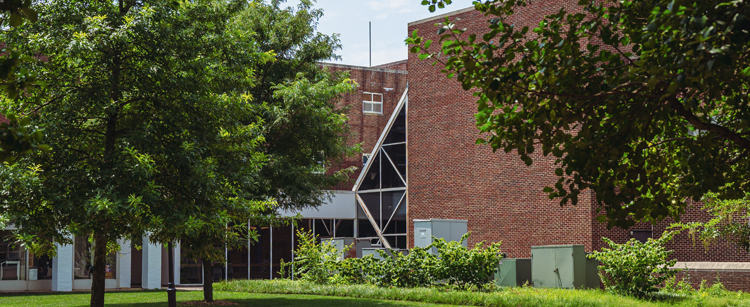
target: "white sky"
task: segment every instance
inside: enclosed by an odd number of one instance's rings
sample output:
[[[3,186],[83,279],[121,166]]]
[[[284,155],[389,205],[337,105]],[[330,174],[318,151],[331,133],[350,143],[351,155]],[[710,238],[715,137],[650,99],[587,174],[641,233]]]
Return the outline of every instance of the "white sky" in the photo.
[[[337,52],[342,56],[342,60],[335,63],[362,66],[369,66],[368,33],[368,21],[372,21],[372,66],[407,59],[408,51],[404,41],[407,37],[407,23],[472,6],[472,0],[455,0],[444,9],[437,9],[435,13],[430,13],[427,7],[421,5],[421,0],[385,0],[381,1],[367,0],[317,0],[314,7],[324,9],[324,15],[319,22],[318,31],[325,34],[339,33],[343,48]],[[296,6],[298,2],[297,0],[289,0],[286,4]]]

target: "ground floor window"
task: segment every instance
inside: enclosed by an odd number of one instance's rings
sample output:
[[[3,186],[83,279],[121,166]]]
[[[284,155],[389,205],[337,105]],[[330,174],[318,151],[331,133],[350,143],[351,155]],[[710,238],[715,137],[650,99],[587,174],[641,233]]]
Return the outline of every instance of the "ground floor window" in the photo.
[[[26,280],[26,253],[21,244],[13,239],[11,231],[0,231],[0,280]]]
[[[94,271],[94,244],[90,241],[88,237],[82,236],[76,236],[74,244],[74,267],[73,271],[74,279],[91,279]],[[116,279],[116,253],[111,253],[106,256],[105,273],[105,279]]]

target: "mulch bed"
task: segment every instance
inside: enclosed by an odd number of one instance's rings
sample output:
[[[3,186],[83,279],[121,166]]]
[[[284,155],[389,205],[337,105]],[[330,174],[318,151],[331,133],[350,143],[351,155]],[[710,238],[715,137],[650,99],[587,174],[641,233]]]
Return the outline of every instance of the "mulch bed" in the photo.
[[[216,301],[210,303],[203,301],[198,301],[180,302],[179,305],[198,306],[229,306],[238,305],[238,303],[228,301],[218,300],[214,300]]]

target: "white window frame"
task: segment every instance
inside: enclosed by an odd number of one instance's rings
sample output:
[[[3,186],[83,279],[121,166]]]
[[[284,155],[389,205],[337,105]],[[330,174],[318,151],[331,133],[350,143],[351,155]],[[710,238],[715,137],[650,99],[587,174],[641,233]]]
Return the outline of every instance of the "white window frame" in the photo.
[[[383,114],[383,94],[379,93],[363,92],[363,96],[370,95],[370,100],[363,100],[363,113],[370,114]],[[379,106],[379,111],[375,111],[375,106]],[[376,100],[377,97],[379,97],[379,101]],[[368,109],[369,106],[369,111]]]

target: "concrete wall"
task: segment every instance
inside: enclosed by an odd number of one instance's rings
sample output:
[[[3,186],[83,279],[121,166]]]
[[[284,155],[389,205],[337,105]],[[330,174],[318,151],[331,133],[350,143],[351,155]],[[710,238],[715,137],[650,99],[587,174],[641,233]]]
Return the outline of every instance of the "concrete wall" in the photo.
[[[294,216],[298,213],[302,215],[305,218],[339,219],[356,219],[355,195],[353,191],[335,191],[331,201],[324,204],[318,208],[307,208],[297,211],[285,211],[280,213],[281,216]]]
[[[159,244],[150,243],[147,236],[143,236],[142,259],[142,289],[161,289],[162,261],[162,254],[161,256],[162,249]]]
[[[117,254],[117,268],[116,272],[117,282],[117,288],[131,288],[131,264],[132,260],[131,245],[130,241],[120,239],[118,242],[120,246],[120,250]]]
[[[73,290],[73,264],[74,258],[73,245],[61,245],[56,243],[57,251],[57,256],[52,259],[52,278],[51,291],[68,292]]]

